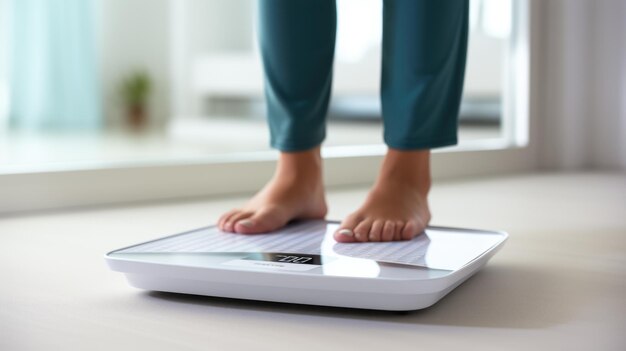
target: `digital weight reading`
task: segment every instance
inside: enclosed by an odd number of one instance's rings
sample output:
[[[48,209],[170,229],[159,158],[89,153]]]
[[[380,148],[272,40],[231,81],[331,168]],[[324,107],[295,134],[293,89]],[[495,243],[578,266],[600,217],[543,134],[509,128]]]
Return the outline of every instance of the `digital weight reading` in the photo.
[[[320,255],[305,254],[289,253],[258,253],[246,257],[245,260],[272,262],[285,263],[307,265],[322,265],[323,261],[328,262],[333,259],[329,257],[323,257]]]

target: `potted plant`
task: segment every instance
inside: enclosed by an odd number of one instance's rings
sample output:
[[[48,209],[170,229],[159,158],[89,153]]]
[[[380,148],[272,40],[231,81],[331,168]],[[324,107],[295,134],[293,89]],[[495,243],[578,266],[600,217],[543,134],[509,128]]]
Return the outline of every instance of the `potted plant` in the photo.
[[[143,129],[147,125],[148,117],[148,102],[152,87],[152,82],[148,73],[143,70],[138,70],[129,74],[122,82],[121,91],[125,106],[128,124],[134,129],[137,130]]]

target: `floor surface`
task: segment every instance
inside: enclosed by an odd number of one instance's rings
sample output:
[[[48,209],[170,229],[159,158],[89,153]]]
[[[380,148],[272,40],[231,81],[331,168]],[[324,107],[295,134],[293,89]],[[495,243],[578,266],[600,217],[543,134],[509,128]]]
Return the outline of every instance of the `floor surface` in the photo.
[[[122,274],[108,271],[102,257],[107,251],[138,242],[209,224],[215,221],[221,212],[239,204],[244,198],[208,199],[202,201],[161,203],[0,217],[0,350],[70,349],[75,350],[396,350],[430,349],[435,350],[626,350],[626,175],[617,173],[590,173],[586,174],[542,174],[436,183],[431,198],[435,225],[507,230],[511,236],[506,245],[484,269],[431,308],[408,313],[395,313],[256,302],[147,292],[128,287]],[[329,194],[330,218],[339,219],[351,211],[364,197],[366,188],[332,189]]]

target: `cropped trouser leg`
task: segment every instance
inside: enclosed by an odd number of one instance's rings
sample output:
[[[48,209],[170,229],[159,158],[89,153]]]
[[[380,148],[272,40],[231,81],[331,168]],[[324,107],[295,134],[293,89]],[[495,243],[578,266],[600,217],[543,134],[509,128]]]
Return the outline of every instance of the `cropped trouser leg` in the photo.
[[[468,0],[385,0],[383,8],[383,47],[381,95],[384,129],[384,141],[389,147],[404,150],[427,149],[457,144],[458,116],[462,92],[466,58],[468,29]]]
[[[259,4],[260,14],[260,45],[265,75],[265,91],[270,131],[271,146],[282,151],[300,151],[309,149],[321,144],[325,137],[325,122],[331,89],[336,27],[336,6],[334,0],[261,0]]]
[[[457,142],[458,113],[462,91],[467,47],[468,0],[384,0],[383,61],[381,85],[385,142],[389,147],[406,150],[425,149],[451,145]],[[272,146],[282,151],[296,151],[309,149],[320,144],[325,136],[325,120],[331,88],[336,25],[336,9],[334,0],[261,0],[260,5],[260,42],[265,72],[265,89]]]

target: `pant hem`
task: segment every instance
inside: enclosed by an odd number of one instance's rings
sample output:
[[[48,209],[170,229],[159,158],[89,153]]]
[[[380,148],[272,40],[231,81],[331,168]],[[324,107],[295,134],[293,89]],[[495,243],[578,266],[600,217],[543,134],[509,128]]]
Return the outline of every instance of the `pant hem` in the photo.
[[[273,140],[270,144],[271,147],[281,152],[297,152],[306,151],[312,149],[321,145],[323,141],[322,140],[311,143],[303,144],[295,144],[275,142]]]
[[[412,143],[397,143],[386,141],[385,140],[385,144],[390,148],[409,151],[410,150],[420,150],[427,149],[440,148],[454,145],[458,144],[458,140],[455,136],[454,138],[440,139],[431,140]]]

